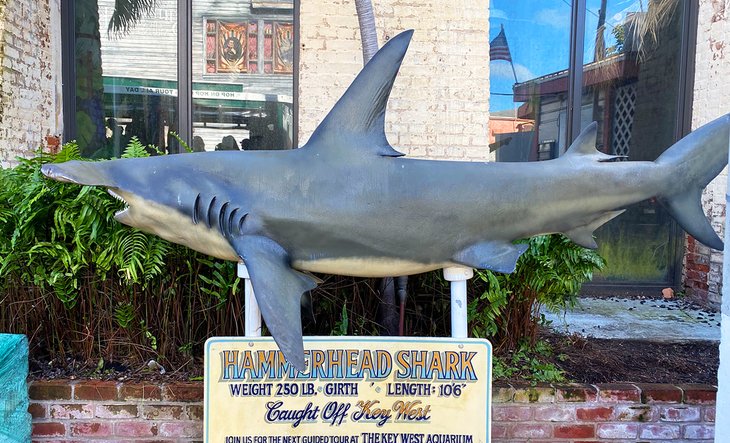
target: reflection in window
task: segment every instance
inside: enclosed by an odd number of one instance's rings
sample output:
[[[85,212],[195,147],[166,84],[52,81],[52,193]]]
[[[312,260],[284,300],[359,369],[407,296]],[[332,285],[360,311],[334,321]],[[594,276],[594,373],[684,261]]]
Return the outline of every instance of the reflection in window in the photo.
[[[132,2],[143,7],[136,9],[125,8],[130,3],[113,0],[80,0],[75,2],[76,108],[76,137],[84,155],[98,158],[119,156],[133,136],[150,147],[151,153],[164,152],[177,153],[181,150],[172,133],[178,131],[178,94],[177,1]],[[245,0],[223,2],[201,0],[194,1],[191,33],[193,42],[193,139],[189,143],[193,150],[270,149],[290,149],[293,145],[293,87],[294,53],[293,0],[270,0],[265,2]]]
[[[247,0],[231,1],[224,4],[201,0],[193,3],[193,148],[198,151],[225,150],[252,150],[289,149],[293,147],[293,86],[294,56],[293,2],[284,0],[263,3]]]
[[[122,7],[125,3],[112,0],[79,0],[74,3],[75,17],[76,95],[76,137],[83,154],[88,157],[105,158],[120,155],[133,136],[137,137],[143,144],[156,146],[150,151],[167,150],[170,145],[169,132],[176,130],[177,114],[177,29],[176,18],[177,2],[172,0],[160,0],[153,2],[149,8],[133,9]]]
[[[575,121],[582,129],[594,121],[598,123],[597,148],[606,153],[627,156],[631,160],[654,160],[674,142],[678,117],[683,12],[682,3],[677,0],[587,0],[582,73],[581,109]],[[490,137],[491,147],[499,161],[537,161],[555,158],[563,154],[569,145],[567,126],[570,1],[542,2],[511,2],[504,0],[491,0],[490,5]],[[625,282],[668,285],[672,283],[677,240],[673,222],[656,200],[635,205],[596,232],[599,251],[607,260],[608,268],[596,278],[605,283]]]
[[[599,149],[607,153],[625,155],[631,160],[653,161],[674,142],[679,88],[682,9],[678,0],[635,1],[607,0],[588,0],[587,5],[584,62],[583,109],[581,115],[581,125],[585,126],[594,120],[599,123]],[[608,282],[635,282],[671,284],[676,241],[673,221],[657,201],[650,200],[630,207],[626,212],[597,231],[599,251],[607,260],[609,266],[596,279]]]
[[[534,0],[523,2],[515,2],[507,0],[491,0],[490,5],[490,150],[495,152],[498,161],[533,161],[551,158],[566,147],[566,128],[567,71],[569,60],[569,47],[571,2],[546,2]]]

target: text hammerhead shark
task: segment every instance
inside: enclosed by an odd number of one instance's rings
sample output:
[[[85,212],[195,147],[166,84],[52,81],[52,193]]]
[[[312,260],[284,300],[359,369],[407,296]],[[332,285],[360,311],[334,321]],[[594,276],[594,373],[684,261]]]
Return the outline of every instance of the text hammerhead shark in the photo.
[[[413,33],[407,30],[389,41],[369,62],[301,149],[282,151],[212,152],[93,162],[76,161],[44,165],[42,171],[50,178],[79,184],[105,186],[111,194],[125,201],[128,207],[114,216],[118,221],[218,258],[246,262],[264,320],[286,358],[298,369],[305,368],[300,311],[300,296],[317,285],[308,272],[377,277],[413,274],[455,265],[511,273],[526,246],[512,241],[544,233],[563,233],[582,246],[596,247],[592,231],[621,213],[624,207],[655,196],[687,232],[709,247],[722,250],[723,244],[704,216],[700,201],[701,191],[727,164],[730,114],[709,123],[675,144],[653,162],[606,162],[614,157],[596,151],[596,123],[586,128],[563,156],[551,161],[528,163],[500,163],[433,161],[405,158],[389,144],[383,131],[388,97]]]

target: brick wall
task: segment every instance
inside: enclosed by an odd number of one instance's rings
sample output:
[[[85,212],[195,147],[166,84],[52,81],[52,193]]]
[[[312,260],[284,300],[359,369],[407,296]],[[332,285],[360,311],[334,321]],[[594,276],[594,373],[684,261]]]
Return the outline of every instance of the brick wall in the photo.
[[[60,27],[56,28],[60,18],[59,0],[3,0],[0,5],[0,55],[2,70],[0,78],[0,166],[8,167],[17,155],[28,155],[36,148],[44,144],[47,135],[58,135],[60,124],[59,98],[60,91],[58,74],[60,67]],[[52,34],[51,29],[57,30]]]
[[[385,2],[373,2],[379,41],[381,47],[387,39],[406,29],[416,29],[412,42],[391,95],[386,118],[386,132],[392,145],[411,156],[460,159],[486,159],[488,155],[488,93],[489,89],[488,42],[488,1],[456,0],[445,3],[437,0],[392,0]],[[346,1],[318,2],[301,2],[300,30],[301,48],[299,98],[299,140],[302,145],[363,66],[359,30],[354,3]]]
[[[714,431],[716,388],[704,385],[642,385],[630,384],[517,386],[502,384],[493,387],[492,442],[600,442],[650,440],[712,442]],[[96,439],[108,441],[160,441],[179,442],[198,441],[202,438],[203,392],[202,383],[143,384],[90,381],[37,381],[30,384],[30,411],[33,417],[33,441],[92,441]]]
[[[730,77],[730,50],[725,46],[730,45],[730,3],[726,0],[700,0],[697,39],[692,125],[696,128],[730,111],[730,102],[727,98],[727,94],[719,93],[727,90],[727,82]],[[720,305],[722,273],[722,253],[705,247],[689,238],[684,261],[684,283],[690,296],[716,306]],[[723,237],[725,210],[725,197],[727,182],[727,169],[708,186],[703,195],[703,207],[716,231]]]
[[[61,440],[70,441],[87,441],[95,439],[103,439],[107,441],[138,441],[145,440],[186,442],[202,440],[203,421],[203,383],[179,383],[162,385],[154,384],[123,383],[96,381],[35,381],[29,386],[30,405],[29,409],[33,418],[33,441]]]
[[[662,440],[667,441],[713,441],[715,410],[715,387],[701,385],[654,385],[620,384],[575,385],[524,387],[507,385],[498,385],[493,388],[493,417],[492,437],[495,442],[539,441],[544,442],[594,442]]]

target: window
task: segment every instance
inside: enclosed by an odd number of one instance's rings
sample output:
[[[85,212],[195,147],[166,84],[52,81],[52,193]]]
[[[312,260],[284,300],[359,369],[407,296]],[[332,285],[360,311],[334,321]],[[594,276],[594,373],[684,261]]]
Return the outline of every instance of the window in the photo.
[[[490,0],[490,127],[491,147],[499,161],[539,161],[561,156],[580,131],[593,121],[598,123],[598,149],[607,153],[628,156],[630,160],[654,160],[687,130],[686,115],[685,78],[691,56],[688,43],[693,3],[674,0],[575,0],[514,2]],[[603,286],[620,285],[671,286],[679,279],[675,273],[681,252],[678,247],[681,234],[673,221],[655,200],[631,206],[625,213],[596,231],[599,251],[608,261],[608,268],[593,280]]]
[[[291,149],[294,145],[294,76],[296,51],[294,21],[294,4],[292,0],[234,0],[222,3],[211,0],[180,2],[176,0],[156,0],[148,9],[131,7],[145,2],[110,0],[81,0],[74,2],[64,2],[64,47],[67,58],[75,60],[73,67],[65,73],[64,110],[65,140],[77,140],[84,156],[96,158],[118,157],[134,136],[152,152],[182,152],[175,135],[179,134],[195,150],[246,149]]]

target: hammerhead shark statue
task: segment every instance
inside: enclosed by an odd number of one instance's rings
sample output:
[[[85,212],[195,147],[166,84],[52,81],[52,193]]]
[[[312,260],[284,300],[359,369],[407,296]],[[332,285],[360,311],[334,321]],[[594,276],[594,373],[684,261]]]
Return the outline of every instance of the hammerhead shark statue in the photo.
[[[302,148],[282,151],[210,152],[93,162],[81,161],[44,165],[41,172],[54,180],[104,187],[128,206],[114,216],[118,221],[218,258],[245,262],[266,324],[288,361],[299,369],[305,368],[300,309],[301,295],[317,285],[308,271],[366,277],[406,275],[452,266],[462,266],[510,273],[527,246],[512,241],[544,233],[563,233],[582,246],[596,248],[593,230],[620,214],[626,206],[656,196],[685,230],[711,248],[722,249],[723,244],[705,217],[700,204],[701,191],[727,164],[730,115],[719,118],[679,141],[653,162],[606,162],[614,157],[595,150],[597,124],[590,124],[560,159],[530,163],[459,162],[406,159],[388,143],[384,130],[386,103],[413,32],[408,30],[391,39],[363,69]]]

